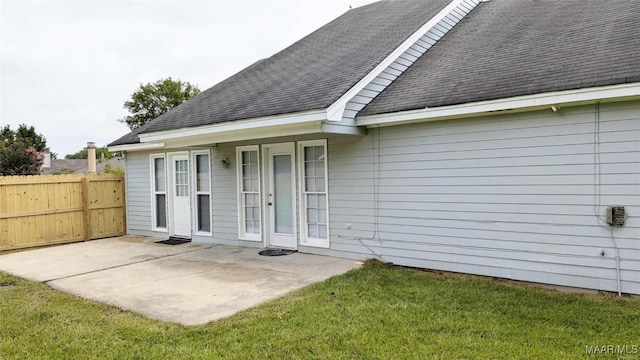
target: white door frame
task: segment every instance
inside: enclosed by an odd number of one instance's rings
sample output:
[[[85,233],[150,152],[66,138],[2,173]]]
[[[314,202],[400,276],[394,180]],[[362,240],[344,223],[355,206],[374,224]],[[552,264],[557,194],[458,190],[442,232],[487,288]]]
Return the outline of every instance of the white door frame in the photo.
[[[295,143],[289,141],[288,143],[262,144],[263,169],[263,199],[264,209],[265,247],[271,247],[293,249],[297,249],[298,244],[297,227],[297,201],[296,178]],[[274,155],[290,155],[290,161],[291,177],[290,181],[291,187],[291,198],[292,234],[275,233],[275,210],[276,210],[274,185],[273,158]]]
[[[189,180],[191,167],[188,152],[176,152],[167,154],[168,163],[168,193],[169,219],[167,219],[167,224],[170,236],[174,236],[187,238],[191,238],[192,234],[191,199],[191,181]],[[180,201],[186,201],[187,204],[176,202],[176,177],[175,160],[187,160],[187,177],[186,182],[188,195],[181,197]],[[181,210],[176,211],[176,206],[180,206]],[[177,223],[182,225],[177,226]]]

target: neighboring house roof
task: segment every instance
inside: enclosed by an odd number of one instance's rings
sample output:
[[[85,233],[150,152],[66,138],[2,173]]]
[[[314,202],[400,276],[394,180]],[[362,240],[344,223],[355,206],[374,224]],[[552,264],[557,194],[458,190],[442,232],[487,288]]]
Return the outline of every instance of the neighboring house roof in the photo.
[[[481,4],[361,111],[359,115],[379,114],[549,92],[636,82],[640,82],[640,0],[561,0],[512,1],[494,0]]]
[[[205,125],[229,121],[327,108],[370,71],[408,37],[451,1],[447,0],[414,1],[384,1],[353,9],[280,52],[268,58],[259,61],[150,122],[141,128],[113,142],[109,146],[139,142],[137,134]]]
[[[388,0],[353,9],[282,51],[267,59],[261,60],[109,145],[114,146],[140,143],[139,134],[150,143],[169,138],[187,128],[201,134],[205,125],[217,126],[225,122],[295,114],[313,110],[328,110],[355,91],[347,107],[351,121],[344,112],[341,126],[373,125],[375,115],[535,94],[640,82],[640,0],[521,0],[460,0]],[[387,77],[386,69],[362,91],[358,86],[417,35],[422,37],[387,69],[395,76]],[[420,32],[434,20],[440,21],[430,31],[441,34],[436,39]],[[440,13],[452,11],[441,20]],[[336,119],[324,117],[328,124]],[[239,127],[250,126],[239,121]],[[635,88],[628,91],[638,95]],[[420,47],[427,53],[416,51]]]
[[[42,168],[41,173],[45,175],[56,173],[62,171],[68,171],[71,173],[78,173],[76,174],[88,173],[88,163],[87,159],[51,159],[51,167]],[[103,172],[107,163],[109,163],[112,168],[125,167],[125,158],[113,158],[109,160],[98,160],[96,163],[96,172],[99,173]]]

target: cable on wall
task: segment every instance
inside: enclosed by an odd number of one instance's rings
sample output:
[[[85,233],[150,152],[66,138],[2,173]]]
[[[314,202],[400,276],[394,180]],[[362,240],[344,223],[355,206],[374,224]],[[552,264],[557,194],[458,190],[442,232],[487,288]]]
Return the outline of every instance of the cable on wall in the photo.
[[[337,237],[353,240],[356,240],[372,254],[380,260],[386,261],[381,253],[377,252],[368,245],[364,243],[364,240],[377,240],[380,244],[384,243],[380,237],[379,224],[380,201],[379,197],[380,177],[381,172],[380,168],[381,152],[380,128],[376,127],[376,128],[371,129],[371,144],[372,166],[372,182],[373,214],[373,233],[371,237],[365,237],[367,238],[341,235]]]
[[[593,209],[594,215],[598,220],[599,225],[606,224],[606,220],[601,216],[599,214],[601,206],[601,200],[602,196],[601,183],[602,174],[601,167],[600,133],[600,102],[598,101],[595,105],[593,140],[593,182],[594,186],[593,203]]]
[[[594,185],[593,202],[593,211],[598,223],[598,225],[604,228],[609,228],[610,232],[610,239],[615,252],[615,260],[616,284],[618,296],[621,296],[620,256],[620,251],[615,239],[614,228],[608,224],[605,218],[599,214],[602,206],[602,174],[601,151],[601,141],[600,137],[601,133],[600,110],[600,100],[595,103],[594,125],[593,136],[593,181]]]

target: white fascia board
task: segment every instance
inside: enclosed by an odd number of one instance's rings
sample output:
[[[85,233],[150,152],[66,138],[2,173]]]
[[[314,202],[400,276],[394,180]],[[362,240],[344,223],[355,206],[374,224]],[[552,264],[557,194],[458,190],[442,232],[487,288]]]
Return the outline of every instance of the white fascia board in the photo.
[[[155,142],[153,143],[145,143],[125,144],[121,145],[109,146],[108,149],[110,152],[123,151],[138,151],[155,149],[162,148],[166,145],[162,142]]]
[[[305,123],[326,120],[326,114],[324,110],[315,110],[303,112],[241,120],[232,121],[203,126],[163,131],[153,132],[139,135],[141,143],[173,140],[197,136],[214,135],[227,132],[269,128],[278,126]]]
[[[201,134],[178,138],[166,141],[166,148],[177,148],[203,146],[209,146],[213,144],[269,138],[292,136],[318,133],[322,133],[322,121],[311,122],[281,125],[267,128],[254,128],[226,131],[213,134]]]
[[[443,120],[447,119],[485,115],[492,112],[507,111],[519,111],[532,110],[554,105],[560,106],[565,105],[576,105],[601,100],[621,99],[640,97],[640,83],[627,84],[545,93],[478,102],[400,112],[356,117],[357,126],[378,126],[393,125],[407,122]]]
[[[444,18],[464,0],[454,0],[409,37],[370,72],[351,88],[342,96],[327,108],[326,113],[326,119],[330,121],[341,121],[346,107],[347,103],[380,74],[419,39],[428,31]]]

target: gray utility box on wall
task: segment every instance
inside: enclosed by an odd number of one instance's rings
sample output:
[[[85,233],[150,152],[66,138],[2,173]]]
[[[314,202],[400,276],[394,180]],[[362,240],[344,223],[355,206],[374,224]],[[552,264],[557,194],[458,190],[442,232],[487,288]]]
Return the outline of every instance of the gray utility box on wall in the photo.
[[[609,225],[619,227],[624,225],[626,216],[625,212],[625,208],[621,206],[612,206],[607,208],[606,215],[606,220]]]

